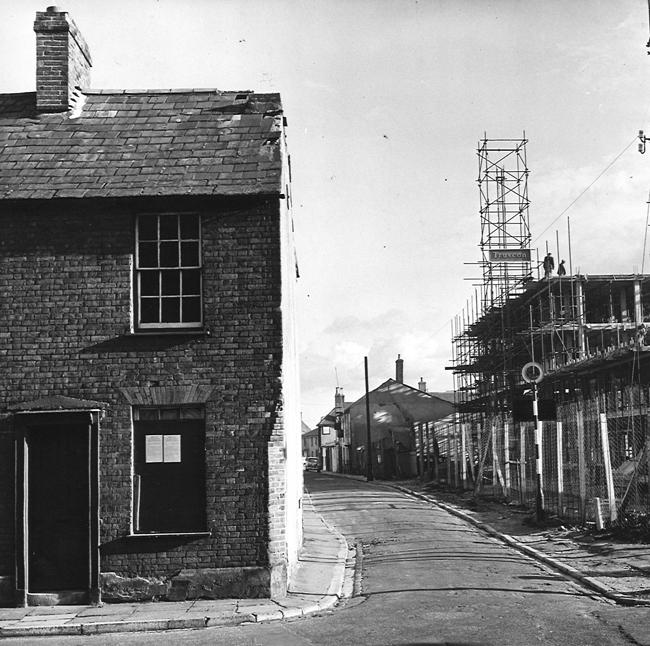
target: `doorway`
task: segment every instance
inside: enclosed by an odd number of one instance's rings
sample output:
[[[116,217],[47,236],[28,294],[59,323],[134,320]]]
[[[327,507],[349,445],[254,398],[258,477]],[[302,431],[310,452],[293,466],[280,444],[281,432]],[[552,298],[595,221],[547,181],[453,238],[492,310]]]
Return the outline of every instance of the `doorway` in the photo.
[[[59,590],[83,590],[88,588],[89,578],[89,468],[89,435],[87,424],[42,426],[30,428],[27,434],[28,547],[28,591],[41,592]]]
[[[54,397],[16,405],[15,424],[16,460],[15,599],[17,606],[89,603],[99,603],[99,435],[100,403],[64,397]]]

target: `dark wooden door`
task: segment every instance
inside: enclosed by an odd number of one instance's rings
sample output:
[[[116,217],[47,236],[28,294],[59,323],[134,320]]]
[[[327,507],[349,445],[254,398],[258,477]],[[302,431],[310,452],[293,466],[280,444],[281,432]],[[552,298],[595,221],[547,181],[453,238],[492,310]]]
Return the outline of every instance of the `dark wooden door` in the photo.
[[[56,425],[30,429],[28,435],[28,551],[29,592],[37,592],[75,589],[80,591],[89,587],[89,462],[88,425],[62,426]]]

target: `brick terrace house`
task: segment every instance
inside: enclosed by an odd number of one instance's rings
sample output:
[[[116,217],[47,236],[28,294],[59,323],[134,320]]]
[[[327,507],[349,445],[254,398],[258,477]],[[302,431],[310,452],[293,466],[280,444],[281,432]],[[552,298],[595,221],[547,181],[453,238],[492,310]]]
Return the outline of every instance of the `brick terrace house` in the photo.
[[[292,304],[296,268],[292,243],[286,127],[279,95],[211,90],[89,91],[91,59],[86,43],[68,14],[51,6],[36,14],[37,92],[0,95],[0,543],[0,592],[5,603],[23,604],[148,599],[282,595],[301,543],[301,439]]]

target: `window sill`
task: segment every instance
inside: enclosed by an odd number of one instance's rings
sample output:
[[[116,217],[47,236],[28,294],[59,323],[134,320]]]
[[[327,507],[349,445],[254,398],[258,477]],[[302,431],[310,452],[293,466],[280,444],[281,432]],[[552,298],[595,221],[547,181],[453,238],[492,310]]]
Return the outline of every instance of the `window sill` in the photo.
[[[210,531],[199,531],[195,532],[162,532],[140,533],[132,533],[127,535],[127,538],[168,538],[181,537],[198,538],[211,537],[212,535]]]
[[[205,328],[159,328],[155,329],[148,329],[128,331],[126,332],[125,336],[137,337],[142,336],[165,336],[169,335],[180,336],[210,336],[211,334],[210,330]]]

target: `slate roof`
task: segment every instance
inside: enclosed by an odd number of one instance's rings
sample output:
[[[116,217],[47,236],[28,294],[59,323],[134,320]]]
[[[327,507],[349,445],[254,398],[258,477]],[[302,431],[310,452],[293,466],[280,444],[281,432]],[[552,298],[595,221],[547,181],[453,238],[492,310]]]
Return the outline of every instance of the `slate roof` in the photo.
[[[370,399],[370,411],[373,419],[372,426],[379,426],[396,427],[402,425],[410,427],[412,423],[434,421],[445,417],[455,411],[455,407],[453,403],[434,394],[425,392],[393,379],[389,379],[369,393]],[[350,406],[351,421],[365,424],[365,394]]]
[[[280,95],[189,89],[185,90],[103,91],[86,90],[80,94],[76,108],[70,113],[36,114],[34,93],[0,94],[0,200],[13,199],[195,195],[277,194],[282,192],[280,142],[283,123]]]

